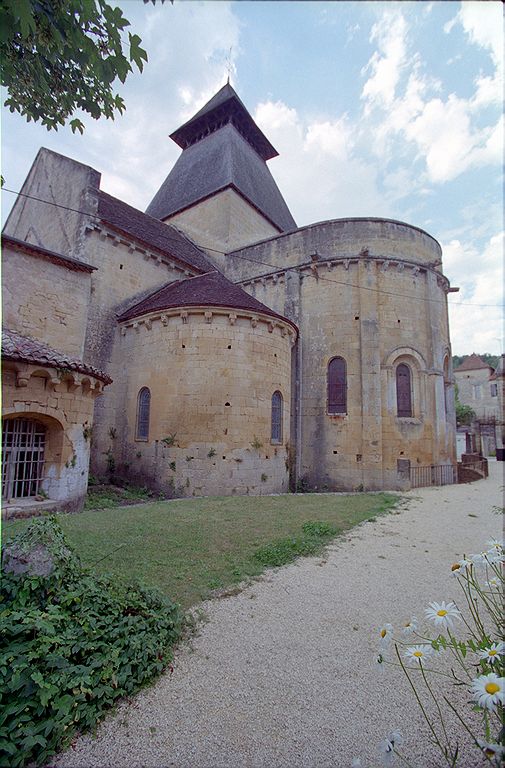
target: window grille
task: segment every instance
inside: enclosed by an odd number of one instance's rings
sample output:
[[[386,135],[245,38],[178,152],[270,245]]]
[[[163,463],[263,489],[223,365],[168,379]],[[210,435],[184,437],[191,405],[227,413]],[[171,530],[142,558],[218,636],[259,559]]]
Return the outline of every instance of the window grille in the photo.
[[[400,417],[412,417],[411,379],[411,372],[409,367],[405,364],[402,363],[397,366],[396,373],[397,410],[397,415]]]
[[[43,477],[46,428],[40,423],[34,420],[19,418],[4,420],[2,432],[2,498],[6,499],[31,497],[38,494]]]
[[[148,440],[149,434],[150,408],[150,400],[151,398],[150,391],[147,387],[143,387],[139,392],[138,396],[137,411],[136,438],[138,440]]]
[[[328,414],[345,414],[347,411],[347,390],[346,361],[341,357],[336,357],[329,361],[327,379],[328,391]]]
[[[280,391],[275,391],[272,396],[271,409],[271,443],[282,443],[282,427],[283,405],[283,399]]]

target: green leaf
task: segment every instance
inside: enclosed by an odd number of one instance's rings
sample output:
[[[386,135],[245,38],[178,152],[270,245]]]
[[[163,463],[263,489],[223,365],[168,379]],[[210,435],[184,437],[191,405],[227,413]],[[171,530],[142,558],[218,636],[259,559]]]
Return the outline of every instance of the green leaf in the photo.
[[[75,118],[70,121],[70,126],[72,130],[73,134],[74,133],[78,130],[82,136],[83,132],[84,134],[84,125],[80,119],[76,118]]]

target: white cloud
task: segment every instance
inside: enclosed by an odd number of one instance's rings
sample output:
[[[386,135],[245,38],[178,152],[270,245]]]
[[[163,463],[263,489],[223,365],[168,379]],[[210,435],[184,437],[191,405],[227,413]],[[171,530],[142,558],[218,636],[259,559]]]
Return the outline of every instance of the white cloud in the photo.
[[[279,101],[260,103],[253,117],[280,153],[279,157],[269,163],[269,167],[277,182],[299,226],[331,218],[358,216],[386,216],[388,208],[387,196],[378,192],[378,167],[354,152],[356,128],[345,115],[334,121],[304,121],[297,111]]]
[[[393,102],[402,71],[405,64],[407,25],[403,14],[395,10],[387,10],[379,21],[372,28],[369,42],[376,42],[379,50],[374,52],[366,66],[362,71],[362,75],[369,71],[371,75],[363,87],[361,96],[366,102],[365,113],[369,112],[372,107],[378,105],[386,107]]]
[[[470,40],[489,52],[496,66],[493,75],[480,74],[474,79],[475,91],[469,98],[462,98],[455,93],[444,96],[441,81],[425,73],[424,64],[418,51],[413,50],[408,25],[400,9],[387,10],[373,27],[370,40],[378,46],[361,74],[372,73],[364,85],[361,96],[364,101],[363,120],[373,122],[367,129],[373,137],[372,151],[383,163],[404,162],[409,153],[415,152],[414,160],[421,161],[425,167],[425,181],[439,184],[454,179],[469,169],[500,162],[503,143],[503,125],[501,120],[483,125],[483,107],[502,104],[503,79],[498,67],[502,49],[501,23],[497,23],[497,3],[464,3],[460,11],[444,28],[448,33],[457,24],[462,24]]]
[[[463,2],[456,16],[444,26],[444,31],[450,33],[457,22],[461,24],[471,42],[489,50],[496,66],[503,65],[503,32],[502,3],[495,0],[485,3],[480,0],[468,2]]]
[[[450,278],[452,283],[461,287],[460,294],[449,294],[449,309],[452,345],[454,354],[462,354],[472,350],[483,352],[499,353],[503,351],[503,339],[501,346],[499,340],[502,336],[503,326],[503,277],[504,233],[500,232],[489,239],[481,253],[473,244],[455,240],[443,245],[444,261],[444,271]],[[474,267],[479,264],[478,272]]]

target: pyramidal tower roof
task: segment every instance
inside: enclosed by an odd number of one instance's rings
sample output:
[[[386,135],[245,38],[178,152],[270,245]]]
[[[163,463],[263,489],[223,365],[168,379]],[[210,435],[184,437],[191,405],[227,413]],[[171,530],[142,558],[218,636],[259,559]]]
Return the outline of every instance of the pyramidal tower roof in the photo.
[[[265,161],[277,156],[278,153],[255,123],[245,106],[229,83],[227,83],[188,121],[170,135],[171,139],[183,149],[195,143],[225,124],[231,122],[246,140]]]
[[[265,162],[279,154],[258,127],[232,87],[226,83],[201,110],[169,136],[183,149],[182,154],[146,210],[150,216],[164,220],[227,188],[233,188],[281,232],[297,228],[295,222]]]

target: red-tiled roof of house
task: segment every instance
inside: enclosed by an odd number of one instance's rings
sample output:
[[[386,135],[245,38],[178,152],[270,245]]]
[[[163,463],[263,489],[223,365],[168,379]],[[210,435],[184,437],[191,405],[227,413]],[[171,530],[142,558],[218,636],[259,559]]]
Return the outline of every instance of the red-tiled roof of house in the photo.
[[[207,274],[169,283],[159,289],[117,317],[119,321],[129,320],[153,312],[171,308],[196,306],[223,307],[271,316],[287,322],[298,333],[297,326],[290,320],[276,313],[246,292],[243,288],[234,284],[216,270]]]
[[[64,353],[59,352],[40,341],[20,334],[9,329],[2,328],[2,358],[8,360],[15,360],[50,367],[69,370],[93,376],[106,384],[110,384],[113,380],[108,375],[93,366],[85,364],[82,360],[68,356]]]
[[[138,210],[116,198],[99,190],[98,197],[98,215],[102,220],[113,228],[127,234],[144,245],[157,250],[191,267],[197,272],[205,272],[216,269],[204,253],[188,238],[174,227]]]
[[[2,234],[1,239],[2,247],[10,247],[15,250],[19,250],[39,258],[43,258],[73,271],[92,272],[98,268],[76,259],[68,257],[44,248],[43,247]]]
[[[469,357],[467,357],[459,367],[454,370],[457,371],[479,370],[480,369],[488,368],[492,370],[492,367],[486,363],[476,354],[472,353]]]

